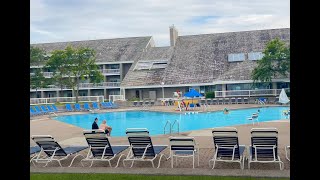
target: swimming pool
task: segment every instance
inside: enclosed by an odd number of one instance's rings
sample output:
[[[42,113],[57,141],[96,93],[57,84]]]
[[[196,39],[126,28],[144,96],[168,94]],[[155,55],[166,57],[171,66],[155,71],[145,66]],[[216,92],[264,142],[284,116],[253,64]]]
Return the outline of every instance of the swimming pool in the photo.
[[[93,122],[97,116],[99,120],[98,125],[106,118],[108,125],[112,126],[112,136],[126,136],[125,132],[126,128],[146,128],[150,131],[150,135],[158,135],[164,133],[164,127],[168,119],[172,123],[176,120],[178,120],[180,125],[179,128],[180,132],[209,128],[248,124],[252,123],[253,121],[247,120],[248,116],[260,110],[258,121],[260,122],[284,119],[288,118],[282,112],[289,109],[289,107],[265,107],[263,108],[254,108],[246,109],[230,110],[229,114],[225,114],[221,111],[215,112],[208,112],[193,114],[182,114],[158,112],[142,111],[111,112],[79,115],[60,116],[53,118],[59,121],[74,125],[84,129],[90,129]],[[177,125],[172,128],[177,130]],[[166,130],[169,131],[169,126]]]

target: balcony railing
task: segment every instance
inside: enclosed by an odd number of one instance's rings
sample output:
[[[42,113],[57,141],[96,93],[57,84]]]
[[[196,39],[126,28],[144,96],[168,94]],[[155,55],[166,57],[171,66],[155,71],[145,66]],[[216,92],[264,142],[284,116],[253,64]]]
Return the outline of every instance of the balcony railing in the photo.
[[[120,69],[100,69],[100,72],[105,75],[120,75]],[[53,72],[42,72],[44,76],[44,77],[49,78],[53,77]],[[30,77],[31,76],[35,75],[35,73],[30,73]],[[63,76],[66,77],[68,76]]]
[[[120,82],[104,82],[102,83],[96,83],[98,84],[90,83],[80,83],[79,85],[79,89],[96,88],[113,87],[120,87]],[[60,86],[50,85],[46,88],[43,88],[37,90],[61,90],[61,87]],[[72,89],[70,87],[64,86],[63,88],[64,90],[68,89]],[[30,88],[30,90],[36,90],[31,88]]]
[[[88,88],[103,87],[120,87],[120,82],[102,82],[104,83],[99,83],[95,84],[91,83],[81,83],[79,84],[79,88]]]
[[[244,96],[248,97],[255,96],[275,96],[279,95],[282,89],[260,89],[256,90],[239,90],[221,91],[215,91],[215,97],[229,97]],[[288,89],[290,88],[285,88]]]
[[[119,75],[120,73],[120,69],[100,69],[100,72],[103,74],[114,74]]]
[[[51,104],[59,102],[62,103],[75,103],[76,98],[74,97],[53,97],[49,98],[30,98],[30,105],[47,104]],[[103,102],[104,100],[104,96],[78,96],[78,101],[81,102]]]
[[[43,76],[47,78],[49,78],[53,77],[53,72],[42,72]],[[35,73],[30,73],[30,77],[31,76],[35,75]]]

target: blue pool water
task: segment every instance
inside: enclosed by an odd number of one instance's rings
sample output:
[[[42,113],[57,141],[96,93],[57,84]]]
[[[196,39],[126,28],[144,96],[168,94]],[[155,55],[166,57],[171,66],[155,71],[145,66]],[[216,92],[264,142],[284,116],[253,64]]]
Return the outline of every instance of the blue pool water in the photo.
[[[98,125],[105,119],[107,120],[107,124],[113,128],[111,136],[126,136],[125,132],[126,128],[146,128],[150,131],[150,135],[164,134],[164,127],[168,119],[173,123],[175,120],[179,120],[180,124],[180,132],[209,128],[248,124],[253,122],[247,119],[252,113],[256,113],[260,109],[258,121],[260,122],[284,119],[288,118],[282,112],[289,109],[289,107],[266,107],[262,108],[254,108],[238,110],[230,110],[230,114],[225,114],[221,111],[215,112],[207,112],[195,114],[186,114],[166,113],[160,112],[138,111],[114,112],[98,113],[94,114],[76,115],[55,117],[56,120],[77,126],[84,129],[90,129],[93,122],[97,116],[99,120]],[[174,129],[176,129],[175,125]]]

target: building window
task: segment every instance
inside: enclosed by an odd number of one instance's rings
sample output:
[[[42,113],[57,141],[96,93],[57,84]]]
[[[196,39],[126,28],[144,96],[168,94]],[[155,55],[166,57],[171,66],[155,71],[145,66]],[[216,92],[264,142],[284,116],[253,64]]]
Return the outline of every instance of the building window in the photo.
[[[163,69],[167,67],[168,59],[159,59],[157,60],[142,60],[138,61],[136,65],[135,66],[134,70],[144,70],[159,69]]]
[[[231,62],[244,61],[245,59],[245,54],[243,53],[240,53],[236,54],[228,54],[228,61]]]
[[[79,96],[87,96],[87,92],[79,92]]]
[[[216,85],[211,85],[213,86],[204,86],[205,90],[205,94],[207,92],[214,92],[216,89]]]
[[[140,98],[139,90],[136,90],[135,95],[136,93],[136,98]]]
[[[216,85],[216,91],[222,91],[222,85],[220,84],[218,85]]]
[[[265,55],[261,52],[251,52],[249,53],[248,54],[248,59],[251,60],[258,60],[263,59],[261,58]]]
[[[120,65],[118,64],[111,64],[110,67],[110,69],[120,69]]]
[[[227,83],[226,88],[228,91],[233,90],[247,90],[264,89],[271,89],[271,83],[258,83],[254,84],[250,83],[242,83],[240,84],[228,84]]]
[[[288,82],[278,82],[277,85],[277,89],[288,88],[290,88],[290,83]]]

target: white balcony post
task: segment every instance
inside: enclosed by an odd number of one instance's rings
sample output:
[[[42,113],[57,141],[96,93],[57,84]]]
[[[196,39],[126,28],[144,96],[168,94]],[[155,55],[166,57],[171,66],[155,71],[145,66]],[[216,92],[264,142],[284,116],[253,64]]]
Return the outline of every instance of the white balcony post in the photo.
[[[222,84],[222,97],[225,98],[226,96],[226,84]]]
[[[164,87],[164,82],[161,82],[162,88],[162,97],[164,100],[164,88],[163,85]]]

